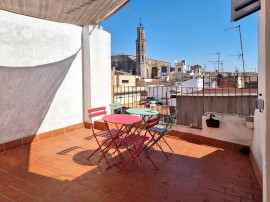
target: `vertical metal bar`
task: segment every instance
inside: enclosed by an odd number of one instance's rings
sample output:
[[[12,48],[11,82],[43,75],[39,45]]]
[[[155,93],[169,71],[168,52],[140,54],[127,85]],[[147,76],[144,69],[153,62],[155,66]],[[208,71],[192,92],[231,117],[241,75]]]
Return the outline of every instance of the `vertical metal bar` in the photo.
[[[211,108],[211,100],[212,102],[211,97],[210,90],[208,90],[209,94],[208,92],[208,98],[209,106],[209,110],[207,111],[211,112],[212,111]],[[210,79],[210,76],[209,77]]]
[[[118,93],[118,89],[117,86],[114,86],[114,88],[116,88],[114,91],[114,98],[115,98],[114,102],[117,101],[116,93]],[[115,93],[115,92],[117,92]]]
[[[192,103],[191,101],[192,107],[192,124],[191,122],[192,125],[191,126],[193,127],[193,123],[194,113],[193,100],[193,86],[192,89]]]
[[[114,94],[115,96],[114,89],[114,85],[111,86],[112,90],[112,103],[114,103],[115,98]]]
[[[183,114],[182,110],[182,106],[183,92],[183,88],[181,85],[181,95],[180,93],[181,99],[180,98],[181,102],[180,100],[180,106],[179,107],[181,108],[181,115],[180,113],[181,119],[181,123],[183,126],[183,115],[182,114]]]
[[[138,102],[138,98],[137,101],[137,107],[141,107],[141,105],[138,106],[138,104],[140,104],[140,101],[144,99],[142,99],[143,95],[143,92],[141,90],[141,86],[139,86],[139,103]],[[136,91],[138,91],[138,87],[136,87]],[[138,94],[137,93],[137,95],[138,95]]]
[[[237,104],[236,100],[237,100],[236,94],[237,82],[236,78],[237,79],[235,76],[235,87],[234,85],[235,89],[235,98],[234,96],[235,102],[235,115],[236,113],[236,104]]]
[[[133,105],[135,100],[134,99],[136,95],[135,93],[134,95],[134,86],[132,86],[132,103],[131,107],[133,108]]]
[[[205,90],[203,86],[203,95],[202,99],[203,97],[202,101],[203,109],[203,114],[205,112],[204,103],[204,92],[205,94],[204,90]],[[203,76],[203,85],[204,83],[204,74]]]
[[[164,101],[164,86],[162,86],[162,90],[161,101],[161,113],[163,113],[163,109],[164,105],[163,107]],[[163,114],[162,115],[163,117]]]
[[[200,116],[202,115],[199,111],[199,100],[198,102],[199,97],[198,92],[199,94],[199,90],[197,87],[197,127],[200,128]],[[203,83],[203,87],[204,89],[204,85]]]
[[[230,92],[229,88],[230,90],[229,86],[230,80],[229,76],[227,77],[228,85],[227,84],[228,92],[228,100],[227,98],[228,102],[228,109],[227,113],[231,113],[229,111],[230,107],[229,104],[230,106],[229,102],[230,104],[229,99],[230,101]]]
[[[154,97],[154,86],[152,86],[152,97]]]
[[[128,88],[128,94],[127,92],[128,96],[128,107],[130,103],[130,96],[129,85]]]
[[[145,86],[144,89],[143,93],[141,89],[143,88],[140,86],[140,91],[142,95],[140,99],[142,99],[143,96],[143,100],[145,100],[145,96],[148,92],[147,93]],[[142,107],[140,104],[140,109]]]
[[[170,115],[171,113],[171,111],[173,107],[172,106],[172,92],[173,88],[172,83],[171,81],[171,90],[169,96],[170,96],[170,100],[169,111]]]
[[[243,89],[241,85],[241,100],[240,113],[239,115],[243,115],[242,106],[242,102],[243,92],[242,94]],[[241,82],[244,82],[244,86],[245,84],[245,76],[243,76],[244,81]]]
[[[250,75],[249,78],[249,115],[251,115],[250,110],[250,101],[251,103],[250,99],[251,93],[251,88],[250,79]]]
[[[164,86],[162,86],[161,92],[162,90],[161,95],[161,101],[162,103],[162,98],[164,98],[163,95],[164,97],[163,92],[164,94],[163,89]]]
[[[125,86],[122,86],[123,90],[124,88],[124,94],[123,92],[124,96],[123,95],[124,98],[124,107],[126,103],[126,91]]]
[[[215,86],[215,112],[218,112],[217,107],[217,88]],[[212,78],[209,78],[209,84],[211,79]],[[209,89],[210,91],[210,88]]]
[[[156,86],[156,94],[157,92],[155,99],[156,97],[156,102],[158,100],[159,92],[159,86]]]
[[[224,97],[223,94],[223,89],[224,91],[223,86],[223,77],[221,77],[221,81],[222,91],[222,100],[221,98],[222,102],[222,113],[224,113],[223,102]],[[217,84],[218,86],[218,81]]]

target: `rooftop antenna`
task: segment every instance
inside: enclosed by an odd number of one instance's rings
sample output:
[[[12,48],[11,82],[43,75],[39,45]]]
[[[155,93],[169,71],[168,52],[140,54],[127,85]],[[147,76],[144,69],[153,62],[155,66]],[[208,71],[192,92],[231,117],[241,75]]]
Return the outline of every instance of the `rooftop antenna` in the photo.
[[[220,52],[216,52],[218,53],[214,53],[206,54],[207,55],[217,55],[218,56],[218,60],[216,61],[208,61],[210,62],[214,62],[218,64],[218,74],[219,72],[220,67],[219,66],[221,61],[220,60]]]
[[[240,59],[242,55],[239,51],[237,54],[229,55],[230,56],[237,56],[238,58],[239,59]]]
[[[227,31],[233,29],[234,29],[239,32],[240,40],[241,51],[240,55],[242,59],[242,61],[243,75],[245,72],[245,68],[244,55],[243,50],[242,37],[240,25],[237,26],[223,29],[225,30],[223,31]]]
[[[223,70],[223,67],[225,60],[222,60],[218,61],[207,61],[215,65],[217,64],[219,66],[218,73],[219,75],[220,71],[222,74]]]

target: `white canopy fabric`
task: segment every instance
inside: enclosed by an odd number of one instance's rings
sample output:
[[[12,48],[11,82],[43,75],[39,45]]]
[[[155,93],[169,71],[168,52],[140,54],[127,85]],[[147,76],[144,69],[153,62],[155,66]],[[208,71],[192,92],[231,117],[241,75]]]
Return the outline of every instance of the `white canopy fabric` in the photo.
[[[66,76],[73,62],[77,55],[77,52],[75,54],[63,60],[49,64],[26,67],[6,67],[0,66],[0,134],[0,144],[14,140],[30,136],[36,134],[50,107],[55,95],[60,87]]]
[[[38,18],[52,21],[72,24],[79,25],[95,25],[101,22],[112,15],[124,6],[130,0],[0,0],[0,9],[24,15]]]

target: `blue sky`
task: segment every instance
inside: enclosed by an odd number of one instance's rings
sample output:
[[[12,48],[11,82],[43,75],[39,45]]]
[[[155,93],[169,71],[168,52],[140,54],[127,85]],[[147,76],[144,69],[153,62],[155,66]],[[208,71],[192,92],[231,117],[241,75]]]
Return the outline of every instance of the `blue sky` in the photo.
[[[223,60],[224,71],[234,71],[236,66],[242,71],[242,61],[236,56],[232,56],[240,53],[240,47],[239,34],[236,30],[224,31],[224,28],[233,27],[239,25],[241,26],[246,71],[253,71],[257,68],[258,58],[258,13],[253,14],[239,21],[230,23],[230,0],[135,0],[131,0],[128,4],[112,17],[104,21],[101,25],[107,31],[111,33],[112,39],[112,54],[124,54],[135,55],[135,51],[136,29],[139,23],[141,17],[146,31],[147,49],[147,56],[148,58],[171,62],[173,67],[175,60],[179,61],[183,59],[187,60],[188,65],[193,65],[198,64],[206,67],[208,71],[213,71],[217,66],[208,61],[217,61],[217,55],[205,55],[207,54],[220,52],[220,60]]]

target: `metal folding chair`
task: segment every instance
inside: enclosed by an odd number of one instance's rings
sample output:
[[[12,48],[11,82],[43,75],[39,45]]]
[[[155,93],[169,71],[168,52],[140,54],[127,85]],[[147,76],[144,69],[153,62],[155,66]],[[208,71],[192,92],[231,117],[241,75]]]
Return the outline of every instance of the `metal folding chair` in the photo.
[[[109,104],[110,108],[110,109],[112,112],[113,113],[118,114],[122,113],[122,107],[120,103],[121,102],[114,102],[116,103]]]
[[[112,146],[114,146],[119,155],[122,157],[122,156],[118,147],[118,143],[117,145],[116,140],[121,134],[119,134],[119,130],[113,129],[109,129],[105,131],[97,132],[94,129],[94,125],[93,118],[106,115],[106,107],[100,107],[96,108],[93,108],[88,110],[91,126],[92,133],[98,145],[98,148],[87,157],[88,160],[90,158],[99,152],[101,152],[101,156],[97,164],[104,158],[105,159],[108,166],[110,166],[107,158],[106,155],[108,153]],[[99,137],[103,138],[101,139],[103,140],[99,140]]]
[[[145,154],[145,158],[149,159],[157,171],[158,169],[158,168],[153,161],[149,155],[146,151],[148,145],[153,141],[153,137],[148,137],[147,134],[148,129],[149,129],[157,125],[159,121],[160,117],[158,117],[148,120],[147,124],[146,129],[142,135],[138,134],[134,134],[128,137],[123,143],[127,146],[127,150],[130,154],[130,158],[123,163],[119,170],[120,171],[127,168],[128,165],[132,162],[134,162],[147,180],[148,178],[146,174],[141,167],[141,162],[140,155],[144,153]]]
[[[173,153],[174,153],[173,149],[171,147],[165,139],[164,136],[170,131],[172,126],[174,123],[176,119],[176,116],[177,112],[173,112],[169,117],[167,121],[168,121],[166,125],[157,125],[148,129],[149,134],[151,135],[153,139],[153,143],[147,148],[147,151],[154,146],[157,145],[163,153],[168,160],[168,156],[167,155],[162,148],[160,143],[163,142],[167,145],[172,152]],[[156,134],[159,136],[155,137],[155,135]]]

